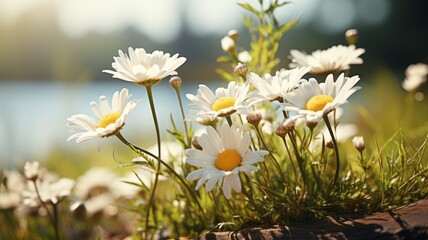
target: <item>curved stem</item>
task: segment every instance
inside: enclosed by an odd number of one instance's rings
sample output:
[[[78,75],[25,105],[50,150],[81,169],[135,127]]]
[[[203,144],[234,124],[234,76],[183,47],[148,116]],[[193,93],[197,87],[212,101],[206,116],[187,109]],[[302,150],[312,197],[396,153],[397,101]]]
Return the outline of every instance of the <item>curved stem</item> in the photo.
[[[152,90],[151,86],[147,86],[146,88],[149,101],[153,119],[156,131],[157,144],[158,148],[158,158],[161,159],[161,143],[159,126],[156,114],[153,98]],[[148,207],[146,214],[145,222],[146,228],[145,230],[147,234],[147,232],[149,223],[150,209],[152,207],[154,196],[157,186],[159,176],[161,167],[161,164],[159,160],[158,163],[156,171],[155,178],[152,191],[149,198]]]
[[[333,186],[337,183],[339,174],[340,166],[340,161],[338,148],[336,139],[335,137],[331,126],[327,115],[324,115],[323,118],[325,122],[332,140],[334,149],[335,150],[336,160],[336,169],[334,179],[332,183],[332,187]]]
[[[177,87],[176,92],[179,103],[182,117],[183,124],[185,129],[186,144],[186,148],[190,147],[191,141],[191,139],[189,137],[189,133],[187,125],[185,118],[185,115],[181,98],[181,95],[179,90]]]
[[[205,212],[201,205],[200,205],[199,201],[196,196],[192,190],[180,175],[170,166],[161,159],[156,156],[150,152],[135,145],[127,141],[119,131],[119,133],[115,135],[126,145],[135,150],[141,151],[143,153],[157,160],[171,172],[185,187],[198,206],[200,211],[204,213]]]
[[[286,182],[284,174],[278,162],[272,153],[270,149],[269,150],[263,138],[263,136],[258,126],[255,126],[255,128],[256,132],[259,137],[264,149],[268,151],[271,158],[273,162],[275,167],[276,167],[278,172],[281,176],[282,179],[284,183]]]
[[[232,121],[230,116],[227,116],[226,119],[230,127],[231,125],[232,127]]]
[[[54,228],[55,234],[56,239],[58,240],[60,239],[58,230],[57,225],[57,223],[54,217],[53,217],[46,204],[41,198],[40,193],[37,186],[36,180],[31,181],[33,182],[38,199],[41,203],[43,207],[44,207],[51,222]]]

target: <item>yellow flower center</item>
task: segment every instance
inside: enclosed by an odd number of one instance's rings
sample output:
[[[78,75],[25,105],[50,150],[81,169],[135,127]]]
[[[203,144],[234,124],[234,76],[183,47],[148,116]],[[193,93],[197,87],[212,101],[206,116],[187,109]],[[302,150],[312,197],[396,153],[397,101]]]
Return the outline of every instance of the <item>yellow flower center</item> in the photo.
[[[217,111],[233,106],[235,103],[235,98],[227,96],[226,97],[222,97],[216,100],[212,105],[212,109],[213,111]]]
[[[121,113],[117,112],[110,112],[101,118],[98,124],[98,127],[101,128],[106,128],[109,124],[114,123],[115,123],[117,119],[121,116]]]
[[[228,149],[229,150],[225,150],[218,155],[215,162],[215,167],[220,170],[229,171],[235,168],[240,165],[242,159],[238,152],[236,150]]]
[[[334,99],[330,96],[328,95],[317,95],[308,100],[306,104],[306,110],[317,111],[319,111],[323,109],[327,103],[333,102]]]

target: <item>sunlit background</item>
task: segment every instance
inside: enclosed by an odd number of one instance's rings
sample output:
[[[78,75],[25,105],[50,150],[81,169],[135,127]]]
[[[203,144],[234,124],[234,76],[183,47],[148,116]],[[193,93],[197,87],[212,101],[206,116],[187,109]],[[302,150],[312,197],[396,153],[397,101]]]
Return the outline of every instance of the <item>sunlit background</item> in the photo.
[[[125,87],[129,88],[134,97],[144,99],[130,118],[123,132],[142,144],[153,144],[153,128],[144,89],[122,81],[112,79],[100,71],[111,68],[112,57],[117,55],[118,49],[125,50],[129,47],[143,47],[150,52],[157,49],[186,56],[188,60],[178,71],[185,83],[183,91],[195,93],[199,82],[215,86],[221,85],[220,78],[215,72],[217,65],[215,59],[222,54],[220,39],[233,27],[241,32],[240,46],[248,48],[248,36],[242,24],[242,16],[247,13],[236,4],[243,1],[221,0],[52,0],[0,0],[0,167],[9,168],[28,160],[43,160],[57,153],[58,149],[67,153],[72,153],[86,147],[95,156],[98,143],[94,142],[83,143],[79,146],[72,142],[66,143],[69,132],[65,125],[67,117],[77,113],[90,113],[89,102],[97,99],[101,94],[111,98],[113,92]],[[357,28],[361,38],[357,45],[367,50],[363,57],[365,64],[355,68],[365,83],[380,72],[390,74],[397,82],[402,81],[405,68],[410,64],[428,61],[428,21],[426,17],[427,1],[369,0],[296,0],[280,9],[276,14],[282,22],[299,17],[299,24],[284,37],[278,56],[281,60],[280,67],[287,67],[289,62],[288,55],[290,49],[297,49],[309,52],[339,44],[346,44],[343,33],[350,28]],[[161,126],[163,130],[169,127],[169,114],[179,118],[178,104],[165,80],[154,90],[156,103],[163,122]],[[101,147],[102,156],[112,156],[112,150],[107,147]],[[113,144],[115,139],[105,141]],[[245,1],[256,4],[255,0]]]

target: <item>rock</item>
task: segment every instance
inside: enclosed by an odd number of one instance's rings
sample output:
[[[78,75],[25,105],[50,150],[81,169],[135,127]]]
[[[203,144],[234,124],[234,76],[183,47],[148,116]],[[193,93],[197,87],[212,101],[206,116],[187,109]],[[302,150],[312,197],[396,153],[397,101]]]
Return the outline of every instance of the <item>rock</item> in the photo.
[[[380,213],[371,214],[366,216],[358,215],[331,217],[313,223],[303,224],[296,224],[288,226],[276,226],[261,228],[252,228],[241,230],[237,232],[222,232],[208,233],[203,235],[198,239],[205,240],[242,239],[249,239],[253,240],[264,239],[291,239],[295,240],[318,239],[370,240],[379,239],[385,240],[388,239],[419,239],[424,240],[428,239],[428,198],[401,208]]]

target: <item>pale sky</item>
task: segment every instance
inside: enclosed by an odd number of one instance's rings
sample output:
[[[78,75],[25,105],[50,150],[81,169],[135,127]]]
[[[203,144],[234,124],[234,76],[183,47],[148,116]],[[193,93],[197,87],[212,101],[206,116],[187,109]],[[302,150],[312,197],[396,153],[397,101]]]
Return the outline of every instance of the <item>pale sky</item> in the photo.
[[[90,32],[110,33],[129,27],[133,27],[155,41],[169,43],[175,40],[185,24],[197,35],[203,35],[215,33],[219,34],[226,33],[229,29],[241,27],[244,10],[237,5],[238,2],[258,3],[256,0],[141,0],[0,0],[0,24],[11,24],[29,11],[41,5],[53,11],[57,19],[57,24],[66,35],[73,38],[79,38]],[[321,30],[332,33],[344,31],[356,22],[364,24],[375,25],[381,23],[387,16],[389,12],[389,0],[360,0],[356,1],[348,0],[296,0],[286,6],[279,9],[277,13],[278,18],[283,21],[296,17],[300,17],[299,28],[311,21],[316,21]]]

